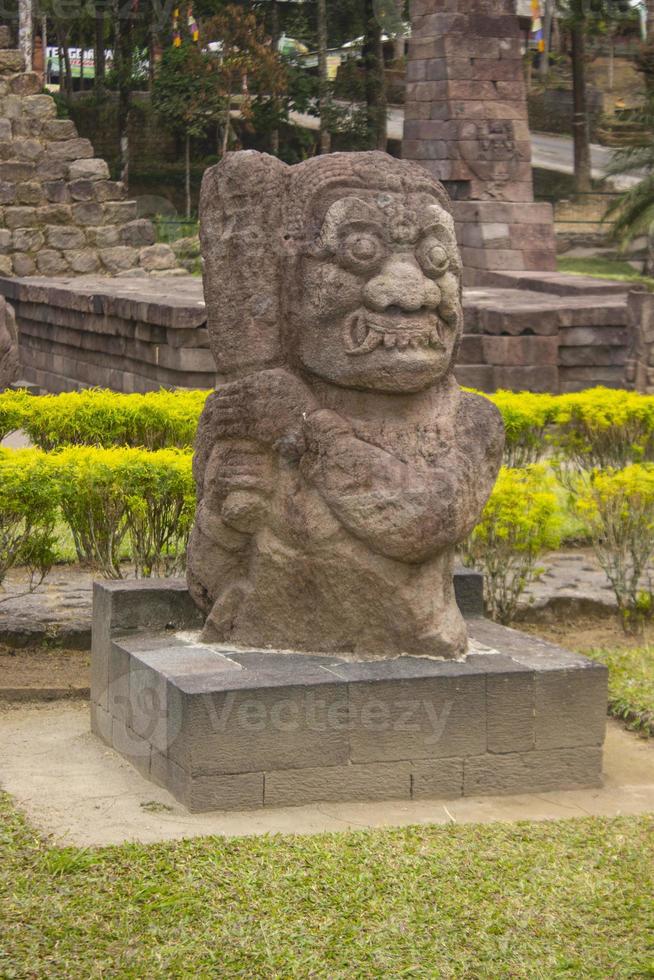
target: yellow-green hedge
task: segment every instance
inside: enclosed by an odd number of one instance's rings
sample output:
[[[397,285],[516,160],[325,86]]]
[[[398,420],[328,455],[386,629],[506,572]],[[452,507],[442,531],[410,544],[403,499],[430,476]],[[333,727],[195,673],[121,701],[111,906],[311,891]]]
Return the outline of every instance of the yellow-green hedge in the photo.
[[[122,576],[121,558],[131,556],[137,576],[168,575],[184,568],[186,546],[195,511],[195,490],[192,472],[192,454],[189,450],[168,449],[155,451],[133,448],[68,447],[50,454],[38,449],[0,450],[0,583],[9,568],[16,564],[36,564],[35,555],[41,555],[39,568],[47,569],[56,558],[54,528],[63,522],[71,533],[79,560],[108,577],[117,578]]]
[[[505,463],[510,467],[521,467],[549,457],[573,469],[620,467],[639,462],[654,461],[654,397],[600,387],[576,394],[556,395],[500,391],[487,397],[497,405],[503,417],[507,434]],[[36,446],[49,451],[67,445],[130,446],[154,449],[191,446],[208,392],[181,390],[127,395],[100,389],[38,397],[11,391],[0,394],[0,439],[15,429],[24,429]]]
[[[144,394],[122,394],[103,389],[89,389],[83,391],[33,397],[22,391],[8,391],[0,395],[0,438],[17,429],[25,430],[34,444],[45,450],[51,450],[67,445],[126,446],[143,447],[153,450],[169,447],[182,448],[192,446],[200,415],[208,392],[192,390],[160,391]]]

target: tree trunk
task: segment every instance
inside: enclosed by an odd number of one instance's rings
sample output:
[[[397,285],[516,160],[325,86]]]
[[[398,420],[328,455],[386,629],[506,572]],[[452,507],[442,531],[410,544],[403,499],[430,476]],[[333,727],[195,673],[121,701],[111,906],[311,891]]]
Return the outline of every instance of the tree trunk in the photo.
[[[647,10],[647,36],[648,40],[654,38],[654,0],[647,0],[646,6]]]
[[[95,73],[94,88],[98,94],[103,93],[105,81],[105,13],[102,6],[98,5],[95,9],[94,57]]]
[[[277,55],[279,51],[280,29],[278,4],[277,0],[272,0],[272,35],[271,37],[272,51]],[[276,126],[271,130],[270,139],[270,144],[271,154],[275,156],[279,155],[280,138],[278,126]],[[278,100],[273,99],[273,109],[277,115],[279,111],[279,105]]]
[[[369,146],[374,149],[386,150],[387,136],[387,119],[384,65],[381,27],[375,15],[373,0],[365,0],[365,8],[366,18],[363,57],[365,73],[365,85],[367,112],[367,125]]]
[[[318,0],[317,5],[318,31],[319,98],[320,132],[320,154],[331,152],[331,133],[329,129],[329,121],[331,101],[327,61],[327,23],[326,0]]]
[[[26,71],[32,71],[33,25],[32,0],[19,0],[18,7],[19,20],[18,29],[18,46],[24,57]]]
[[[403,60],[405,52],[405,36],[401,30],[395,37],[394,42],[394,61],[399,62]],[[398,20],[403,22],[404,16],[404,0],[395,0],[395,4]]]
[[[187,130],[185,138],[185,185],[186,207],[186,215],[187,221],[191,216],[191,185],[190,162],[190,135]]]
[[[575,188],[577,193],[586,193],[591,191],[591,170],[589,128],[586,94],[585,33],[586,19],[580,15],[575,20],[572,27],[572,62],[574,114],[573,121]]]
[[[127,187],[129,179],[129,138],[128,131],[130,100],[131,66],[132,51],[131,42],[131,21],[130,16],[120,19],[121,4],[116,0],[113,15],[115,19],[114,66],[118,82],[118,108],[117,117],[118,135],[120,150],[120,179]]]
[[[545,0],[543,26],[544,49],[541,55],[540,68],[540,75],[543,80],[547,77],[549,70],[550,53],[552,40],[552,31],[554,11],[554,4],[555,0]]]

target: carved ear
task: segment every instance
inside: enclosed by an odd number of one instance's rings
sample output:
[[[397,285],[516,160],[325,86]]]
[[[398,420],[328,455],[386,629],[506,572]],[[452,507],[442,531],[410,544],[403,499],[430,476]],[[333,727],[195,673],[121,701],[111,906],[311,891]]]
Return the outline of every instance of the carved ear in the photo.
[[[276,158],[253,151],[228,153],[221,163],[207,171],[203,178],[200,205],[200,235],[204,260],[204,286],[210,342],[219,375],[228,375],[267,368],[281,363],[280,317],[281,245],[287,166]]]

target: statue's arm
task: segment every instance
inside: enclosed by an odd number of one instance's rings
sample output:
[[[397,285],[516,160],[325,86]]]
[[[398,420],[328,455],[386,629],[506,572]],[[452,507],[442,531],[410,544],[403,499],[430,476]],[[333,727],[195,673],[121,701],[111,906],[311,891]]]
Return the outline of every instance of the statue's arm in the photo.
[[[314,484],[329,507],[347,529],[380,554],[406,562],[419,562],[464,539],[476,522],[494,482],[501,452],[501,436],[494,407],[487,403],[492,411],[487,413],[485,406],[464,405],[457,442],[440,460],[420,467],[406,463],[391,454],[356,437],[347,423],[332,412],[320,411],[309,417],[306,424],[308,448],[301,464],[304,474]]]

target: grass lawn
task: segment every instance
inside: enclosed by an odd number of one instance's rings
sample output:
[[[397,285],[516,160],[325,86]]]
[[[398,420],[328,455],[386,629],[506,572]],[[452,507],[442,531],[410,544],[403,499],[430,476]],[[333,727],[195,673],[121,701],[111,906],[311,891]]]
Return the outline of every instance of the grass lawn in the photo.
[[[591,651],[586,654],[606,664],[609,670],[609,707],[612,714],[628,722],[630,728],[642,731],[654,736],[654,646],[643,646],[641,647]]]
[[[558,271],[574,274],[591,276],[597,278],[605,278],[637,284],[649,290],[654,290],[654,279],[640,274],[626,261],[610,260],[599,258],[568,258],[560,255],[557,260]]]
[[[133,978],[154,977],[333,978],[455,978],[654,977],[654,816],[510,825],[420,827],[301,837],[277,836],[230,840],[211,838],[156,845],[129,845],[93,850],[51,848],[37,837],[4,796],[0,799],[0,977]]]

